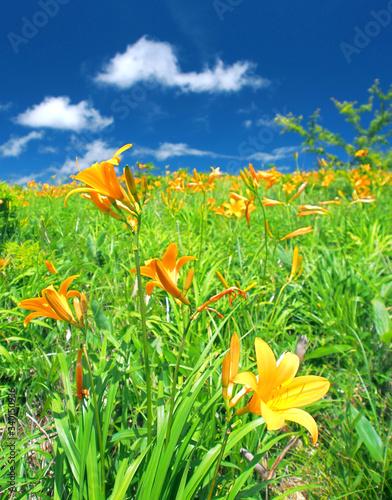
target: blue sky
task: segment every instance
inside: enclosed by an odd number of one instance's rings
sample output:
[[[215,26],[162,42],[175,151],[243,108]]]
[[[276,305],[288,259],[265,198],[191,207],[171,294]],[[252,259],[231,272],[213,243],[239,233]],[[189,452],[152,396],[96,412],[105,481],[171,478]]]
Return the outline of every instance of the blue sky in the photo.
[[[127,0],[36,0],[10,1],[0,20],[2,73],[0,99],[0,179],[23,183],[32,179],[44,182],[54,175],[57,181],[77,172],[75,156],[82,168],[109,158],[123,144],[132,143],[133,147],[123,155],[123,165],[152,162],[162,170],[168,164],[171,171],[186,167],[207,171],[212,165],[235,174],[250,161],[258,170],[273,162],[282,171],[294,169],[293,152],[300,151],[300,137],[281,133],[273,121],[276,113],[308,116],[320,107],[323,125],[351,140],[351,130],[336,110],[330,99],[366,101],[370,87],[377,77],[384,92],[392,82],[391,48],[392,36],[392,1],[338,0],[269,1],[253,2],[249,0],[175,0],[139,2]],[[300,154],[300,167],[311,168],[315,159]]]

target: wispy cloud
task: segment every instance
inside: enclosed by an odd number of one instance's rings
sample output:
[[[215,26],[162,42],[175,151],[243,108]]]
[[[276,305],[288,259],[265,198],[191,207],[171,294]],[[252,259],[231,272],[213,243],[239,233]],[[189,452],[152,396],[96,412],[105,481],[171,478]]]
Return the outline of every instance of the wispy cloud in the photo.
[[[46,146],[40,145],[38,149],[39,153],[43,154],[50,153],[57,153],[58,151],[59,150],[55,147],[48,145]]]
[[[55,167],[50,167],[49,170],[61,176],[68,176],[71,174],[77,174],[76,157],[77,155],[80,170],[90,167],[93,163],[105,161],[106,160],[112,158],[113,154],[118,150],[118,147],[109,147],[105,140],[98,139],[92,142],[82,145],[78,143],[78,150],[73,150],[69,152],[67,160],[59,166]],[[126,151],[122,156],[128,154]]]
[[[6,142],[0,146],[0,154],[5,157],[16,157],[20,155],[27,147],[27,145],[31,140],[40,139],[43,137],[44,133],[41,131],[39,132],[33,131],[25,136],[19,137],[13,136]]]
[[[117,150],[119,146],[111,147],[104,141],[100,139],[83,145],[78,140],[74,145],[78,148],[74,150],[71,144],[67,159],[63,162],[56,162],[52,163],[46,168],[40,171],[18,178],[12,179],[12,183],[23,184],[31,180],[46,179],[55,174],[58,182],[63,182],[69,180],[69,175],[78,173],[76,162],[76,157],[78,157],[78,163],[81,170],[90,167],[93,163],[110,159]]]
[[[42,102],[26,110],[15,118],[15,122],[22,125],[35,128],[42,127],[57,129],[77,131],[86,130],[99,130],[105,128],[113,122],[113,118],[103,117],[89,102],[84,100],[76,104],[70,104],[70,98],[67,96],[53,97],[44,97]]]
[[[243,126],[244,124],[245,128],[249,128],[251,127],[253,122],[251,121],[253,120],[245,120],[243,123]]]
[[[166,142],[161,144],[157,149],[150,148],[141,146],[133,148],[132,155],[140,157],[146,155],[152,156],[159,161],[164,161],[170,158],[185,156],[189,156],[210,157],[214,158],[239,159],[239,157],[235,156],[221,154],[210,151],[205,151],[189,147],[186,143],[170,143]]]
[[[12,102],[7,102],[9,103],[1,104],[0,102],[0,113],[1,111],[5,112],[8,111],[12,108],[13,104]]]
[[[141,81],[155,80],[164,87],[173,87],[185,92],[208,92],[213,93],[238,91],[245,86],[256,88],[268,87],[270,81],[254,74],[255,64],[249,61],[238,61],[231,65],[225,65],[222,60],[218,58],[213,68],[205,67],[202,71],[182,72],[174,47],[167,42],[153,41],[144,36],[132,45],[128,45],[124,53],[118,53],[104,66],[102,71],[95,78],[95,82],[111,85],[122,89],[130,87]]]
[[[274,120],[274,118],[267,117],[263,117],[257,120],[256,121],[256,125],[259,126],[270,128],[279,128],[279,126]]]
[[[268,163],[273,162],[289,157],[293,153],[299,150],[300,146],[290,146],[286,147],[282,147],[274,149],[271,153],[262,152],[258,152],[254,153],[247,157],[247,160],[252,161],[259,161],[263,163]]]
[[[241,108],[237,110],[237,113],[242,114],[250,114],[258,110],[258,107],[253,100],[249,106],[245,108]]]

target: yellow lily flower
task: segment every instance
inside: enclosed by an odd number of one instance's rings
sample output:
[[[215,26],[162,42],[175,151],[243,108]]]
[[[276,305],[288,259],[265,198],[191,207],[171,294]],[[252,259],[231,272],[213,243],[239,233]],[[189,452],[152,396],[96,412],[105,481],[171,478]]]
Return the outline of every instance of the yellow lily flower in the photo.
[[[141,275],[151,278],[153,281],[147,283],[146,288],[146,294],[150,296],[155,286],[157,286],[163,289],[182,302],[188,305],[190,304],[188,300],[181,293],[177,286],[180,268],[186,263],[192,260],[196,260],[196,258],[191,256],[184,256],[177,260],[177,245],[173,243],[168,246],[161,260],[156,258],[145,262],[146,265],[140,267]],[[137,273],[136,268],[129,271],[132,273]]]
[[[306,428],[312,436],[314,445],[318,439],[318,428],[313,416],[298,408],[312,403],[320,399],[328,392],[330,384],[327,379],[317,376],[303,376],[295,378],[300,363],[299,356],[290,352],[284,353],[277,363],[272,350],[262,339],[256,337],[255,342],[258,376],[257,378],[252,372],[241,372],[234,377],[233,382],[246,386],[229,402],[232,408],[244,394],[254,391],[252,398],[245,407],[236,411],[237,415],[241,415],[247,412],[255,413],[263,417],[267,425],[267,430],[279,430],[284,426],[286,420],[298,423]]]
[[[25,328],[29,322],[33,319],[40,316],[52,318],[59,320],[68,322],[77,327],[81,327],[82,326],[81,322],[76,321],[68,302],[69,297],[79,297],[81,296],[80,292],[73,290],[67,291],[70,284],[78,275],[74,275],[65,280],[60,287],[59,291],[56,291],[52,284],[41,291],[42,297],[22,300],[17,306],[29,310],[35,311],[26,317],[23,324]]]

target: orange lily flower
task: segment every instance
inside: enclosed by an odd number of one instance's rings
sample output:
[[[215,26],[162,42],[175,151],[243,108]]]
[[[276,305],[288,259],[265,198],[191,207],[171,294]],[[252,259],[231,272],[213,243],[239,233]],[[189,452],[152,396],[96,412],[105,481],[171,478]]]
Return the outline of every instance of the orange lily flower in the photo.
[[[68,299],[71,297],[79,297],[81,296],[80,292],[73,290],[68,291],[68,288],[71,282],[80,275],[75,275],[66,279],[62,284],[58,292],[54,289],[53,285],[47,286],[41,293],[43,297],[22,300],[17,306],[29,310],[35,311],[27,316],[24,321],[24,328],[33,319],[40,316],[52,318],[59,320],[68,322],[77,327],[82,327],[82,323],[75,320],[75,318],[68,303]]]
[[[237,415],[241,415],[247,412],[255,413],[263,417],[267,425],[267,430],[279,430],[284,426],[286,420],[298,423],[306,428],[312,436],[314,445],[318,439],[318,428],[316,422],[310,414],[298,408],[319,400],[329,391],[330,383],[325,377],[307,375],[295,378],[300,363],[299,356],[287,351],[277,362],[273,352],[266,342],[256,337],[255,344],[258,373],[258,379],[252,372],[241,372],[234,377],[233,382],[246,386],[229,404],[233,407],[246,392],[254,391],[252,398],[245,407],[236,411]]]
[[[140,266],[141,274],[154,280],[147,283],[146,288],[147,295],[151,295],[152,291],[156,285],[169,293],[177,299],[189,306],[190,302],[181,293],[177,286],[180,268],[186,263],[192,260],[196,260],[196,258],[191,256],[184,256],[177,260],[177,246],[175,243],[171,243],[166,250],[161,260],[157,259],[157,258],[146,261],[144,266]],[[136,273],[136,268],[129,271],[132,273]]]
[[[361,149],[357,151],[356,152],[354,155],[356,157],[365,157],[367,155],[368,151],[369,150],[363,149]]]
[[[87,187],[82,187],[71,190],[67,195],[65,199],[65,205],[70,195],[77,192],[82,192],[97,193],[102,196],[118,201],[131,209],[135,209],[129,196],[120,184],[115,171],[114,166],[118,166],[120,159],[119,155],[123,152],[133,146],[129,143],[118,150],[111,159],[99,163],[97,162],[90,167],[78,173],[74,178],[87,184]]]
[[[281,237],[281,241],[292,238],[298,236],[302,235],[307,234],[313,231],[313,229],[311,226],[307,226],[307,227],[300,228],[287,235],[282,238]]]

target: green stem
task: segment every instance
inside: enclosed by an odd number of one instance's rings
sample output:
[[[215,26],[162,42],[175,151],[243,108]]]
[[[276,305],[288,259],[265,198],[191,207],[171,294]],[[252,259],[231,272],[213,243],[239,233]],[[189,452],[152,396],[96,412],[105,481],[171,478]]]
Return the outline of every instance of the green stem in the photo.
[[[197,261],[199,265],[202,248],[203,239],[204,233],[204,211],[206,195],[205,191],[203,191],[203,198],[201,210],[201,218],[200,237],[200,243],[199,248]]]
[[[147,445],[149,446],[152,440],[152,398],[151,377],[151,373],[149,360],[147,331],[146,318],[145,301],[140,269],[139,246],[139,235],[141,224],[141,214],[139,214],[138,219],[137,231],[135,233],[135,244],[134,248],[135,260],[137,274],[138,292],[140,308],[142,331],[144,357],[144,363],[146,378],[147,408]]]
[[[178,353],[176,363],[174,374],[173,381],[172,391],[170,401],[169,414],[167,430],[166,435],[166,448],[169,442],[173,417],[175,396],[176,396],[177,382],[179,370],[179,367],[183,351],[185,344],[186,337],[192,321],[192,318],[190,318],[187,325],[184,329],[184,331]]]
[[[102,490],[103,498],[105,498],[105,459],[103,443],[102,434],[102,428],[99,415],[98,404],[95,388],[92,371],[85,344],[83,344],[83,351],[85,356],[90,377],[91,387],[93,395],[95,416],[96,416],[97,428],[98,439],[100,451],[101,459],[101,478],[102,484],[101,486]]]
[[[231,424],[233,419],[235,415],[235,413],[233,413],[227,421],[227,426],[226,426],[224,439],[222,444],[220,453],[218,457],[217,463],[214,474],[209,493],[208,498],[207,500],[211,500],[212,497],[215,489],[215,485],[220,466],[224,453],[229,435],[231,431]]]
[[[265,250],[264,268],[263,275],[263,281],[265,281],[267,267],[268,253],[268,237],[266,223],[267,219],[266,218],[265,208],[257,192],[256,191],[256,196],[262,208],[264,223],[264,236],[265,244],[264,242]]]

